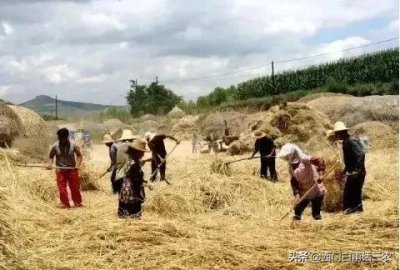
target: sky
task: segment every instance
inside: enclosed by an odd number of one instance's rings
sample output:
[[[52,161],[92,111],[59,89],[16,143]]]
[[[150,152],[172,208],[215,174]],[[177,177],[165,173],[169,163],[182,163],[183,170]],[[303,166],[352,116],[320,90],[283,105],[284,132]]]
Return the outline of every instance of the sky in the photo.
[[[160,82],[187,100],[194,100],[199,96],[208,94],[217,86],[227,87],[258,76],[271,74],[270,62],[274,60],[276,72],[292,69],[398,46],[398,39],[371,46],[362,47],[345,52],[340,50],[367,45],[374,42],[398,37],[399,25],[397,0],[277,0],[204,0],[200,1],[166,0],[0,0],[0,98],[18,103],[31,99],[38,95],[58,95],[59,99],[115,105],[125,105],[125,97],[130,85],[129,80],[137,79],[139,84],[148,84],[158,76]],[[278,63],[283,60],[316,55],[324,55],[303,60]]]

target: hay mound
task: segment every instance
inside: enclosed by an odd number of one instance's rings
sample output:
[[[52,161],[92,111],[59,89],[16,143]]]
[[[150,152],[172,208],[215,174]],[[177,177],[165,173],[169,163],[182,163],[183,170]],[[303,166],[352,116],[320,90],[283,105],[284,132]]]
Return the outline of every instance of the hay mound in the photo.
[[[227,150],[227,154],[231,156],[235,155],[239,155],[242,154],[242,150],[241,146],[240,141],[236,141],[232,142],[229,146]]]
[[[139,124],[139,132],[140,134],[144,134],[149,131],[151,132],[155,132],[158,131],[159,123],[153,120],[147,120]]]
[[[151,120],[155,121],[157,118],[157,117],[151,114],[147,114],[143,115],[141,118],[140,116],[140,120],[144,121]]]
[[[203,120],[200,127],[201,131],[204,136],[210,136],[212,140],[216,140],[220,138],[224,135],[225,125],[225,123],[221,113],[217,112],[209,115]]]
[[[363,97],[343,96],[321,97],[308,102],[309,106],[325,113],[333,123],[337,121],[342,121],[349,126],[353,126],[366,121],[379,121],[387,124],[393,127],[397,130],[398,128],[399,112],[399,97],[388,95],[386,96],[373,96]]]
[[[169,118],[170,117],[176,118],[183,117],[187,114],[177,106],[175,106],[168,114]]]
[[[43,118],[33,111],[27,108],[19,106],[9,105],[8,107],[12,109],[19,117],[23,126],[25,131],[24,135],[28,138],[47,137],[46,130],[46,124]]]
[[[255,114],[250,117],[251,118],[248,124],[248,130],[243,132],[240,137],[241,147],[242,151],[252,151],[254,148],[255,138],[252,134],[257,130],[263,131],[272,139],[273,139],[277,147],[280,147],[286,143],[293,142],[297,143],[303,148],[312,151],[320,148],[322,144],[327,144],[327,140],[325,138],[326,131],[331,128],[330,122],[326,115],[306,105],[298,103],[290,103],[283,107],[272,107],[269,111]]]
[[[375,121],[370,121],[361,123],[351,128],[352,131],[356,136],[367,135],[369,139],[369,144],[372,150],[377,149],[397,147],[398,143],[397,141],[397,137],[393,129],[389,126],[383,123]]]
[[[211,172],[214,173],[223,174],[229,176],[233,175],[232,174],[232,172],[228,164],[227,164],[222,160],[218,158],[214,160],[211,165]]]
[[[320,156],[323,157],[326,163],[326,169],[324,177],[324,184],[327,190],[324,196],[323,207],[324,212],[340,212],[342,209],[343,184],[344,185],[343,179],[341,175],[343,170],[343,166],[340,160],[339,151],[341,150],[332,148],[324,151]]]
[[[197,124],[199,119],[200,119],[200,116],[196,116],[188,115],[182,118],[174,125],[173,126],[171,131],[173,135],[180,139],[191,139],[194,133],[199,131],[199,128]]]
[[[0,105],[0,147],[5,148],[6,146],[11,147],[12,143],[16,137],[25,133],[23,126],[19,117],[11,108],[6,105]]]
[[[101,190],[100,181],[101,170],[95,168],[92,164],[88,164],[81,170],[80,171],[80,178],[81,188],[83,191],[96,190]]]

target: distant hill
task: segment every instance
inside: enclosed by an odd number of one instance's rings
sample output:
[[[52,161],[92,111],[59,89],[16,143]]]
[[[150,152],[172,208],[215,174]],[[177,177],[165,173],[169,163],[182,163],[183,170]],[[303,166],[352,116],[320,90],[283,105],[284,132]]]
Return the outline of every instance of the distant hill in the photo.
[[[119,106],[103,105],[91,103],[87,103],[71,101],[58,100],[58,113],[59,117],[67,117],[73,115],[85,115],[89,113],[91,114],[97,112],[103,111],[110,107],[125,108],[124,106]],[[43,95],[39,95],[33,99],[25,102],[20,105],[31,109],[40,114],[44,114],[55,115],[55,99],[49,96]]]

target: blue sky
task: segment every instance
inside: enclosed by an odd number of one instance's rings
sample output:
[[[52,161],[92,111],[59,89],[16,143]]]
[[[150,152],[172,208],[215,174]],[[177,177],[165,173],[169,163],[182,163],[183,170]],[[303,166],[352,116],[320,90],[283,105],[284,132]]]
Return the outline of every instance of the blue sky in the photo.
[[[393,0],[357,0],[348,1],[330,0],[268,0],[206,0],[202,1],[160,0],[115,1],[111,0],[58,0],[52,1],[0,0],[2,7],[0,11],[0,98],[18,103],[42,94],[54,96],[67,100],[86,101],[104,104],[124,105],[130,79],[138,79],[139,83],[146,83],[158,76],[160,81],[166,81],[166,86],[189,100],[209,93],[217,86],[227,86],[262,75],[271,73],[267,65],[227,76],[218,76],[201,80],[187,80],[194,77],[225,73],[279,60],[331,52],[336,52],[323,57],[277,65],[277,71],[296,68],[391,47],[398,46],[398,40],[344,53],[339,51],[351,47],[359,46],[399,36],[398,2]]]

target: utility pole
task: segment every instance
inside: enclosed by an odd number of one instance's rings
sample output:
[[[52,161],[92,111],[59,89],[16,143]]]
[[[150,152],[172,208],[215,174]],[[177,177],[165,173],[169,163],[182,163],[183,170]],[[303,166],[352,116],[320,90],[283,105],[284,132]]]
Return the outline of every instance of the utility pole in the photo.
[[[274,63],[272,60],[271,65],[271,72],[272,88],[272,105],[274,104],[275,100],[275,85],[274,70]]]
[[[58,103],[57,94],[55,97],[55,117],[57,121],[58,119]]]
[[[157,85],[158,83],[158,76],[156,76],[156,80],[155,81]]]

